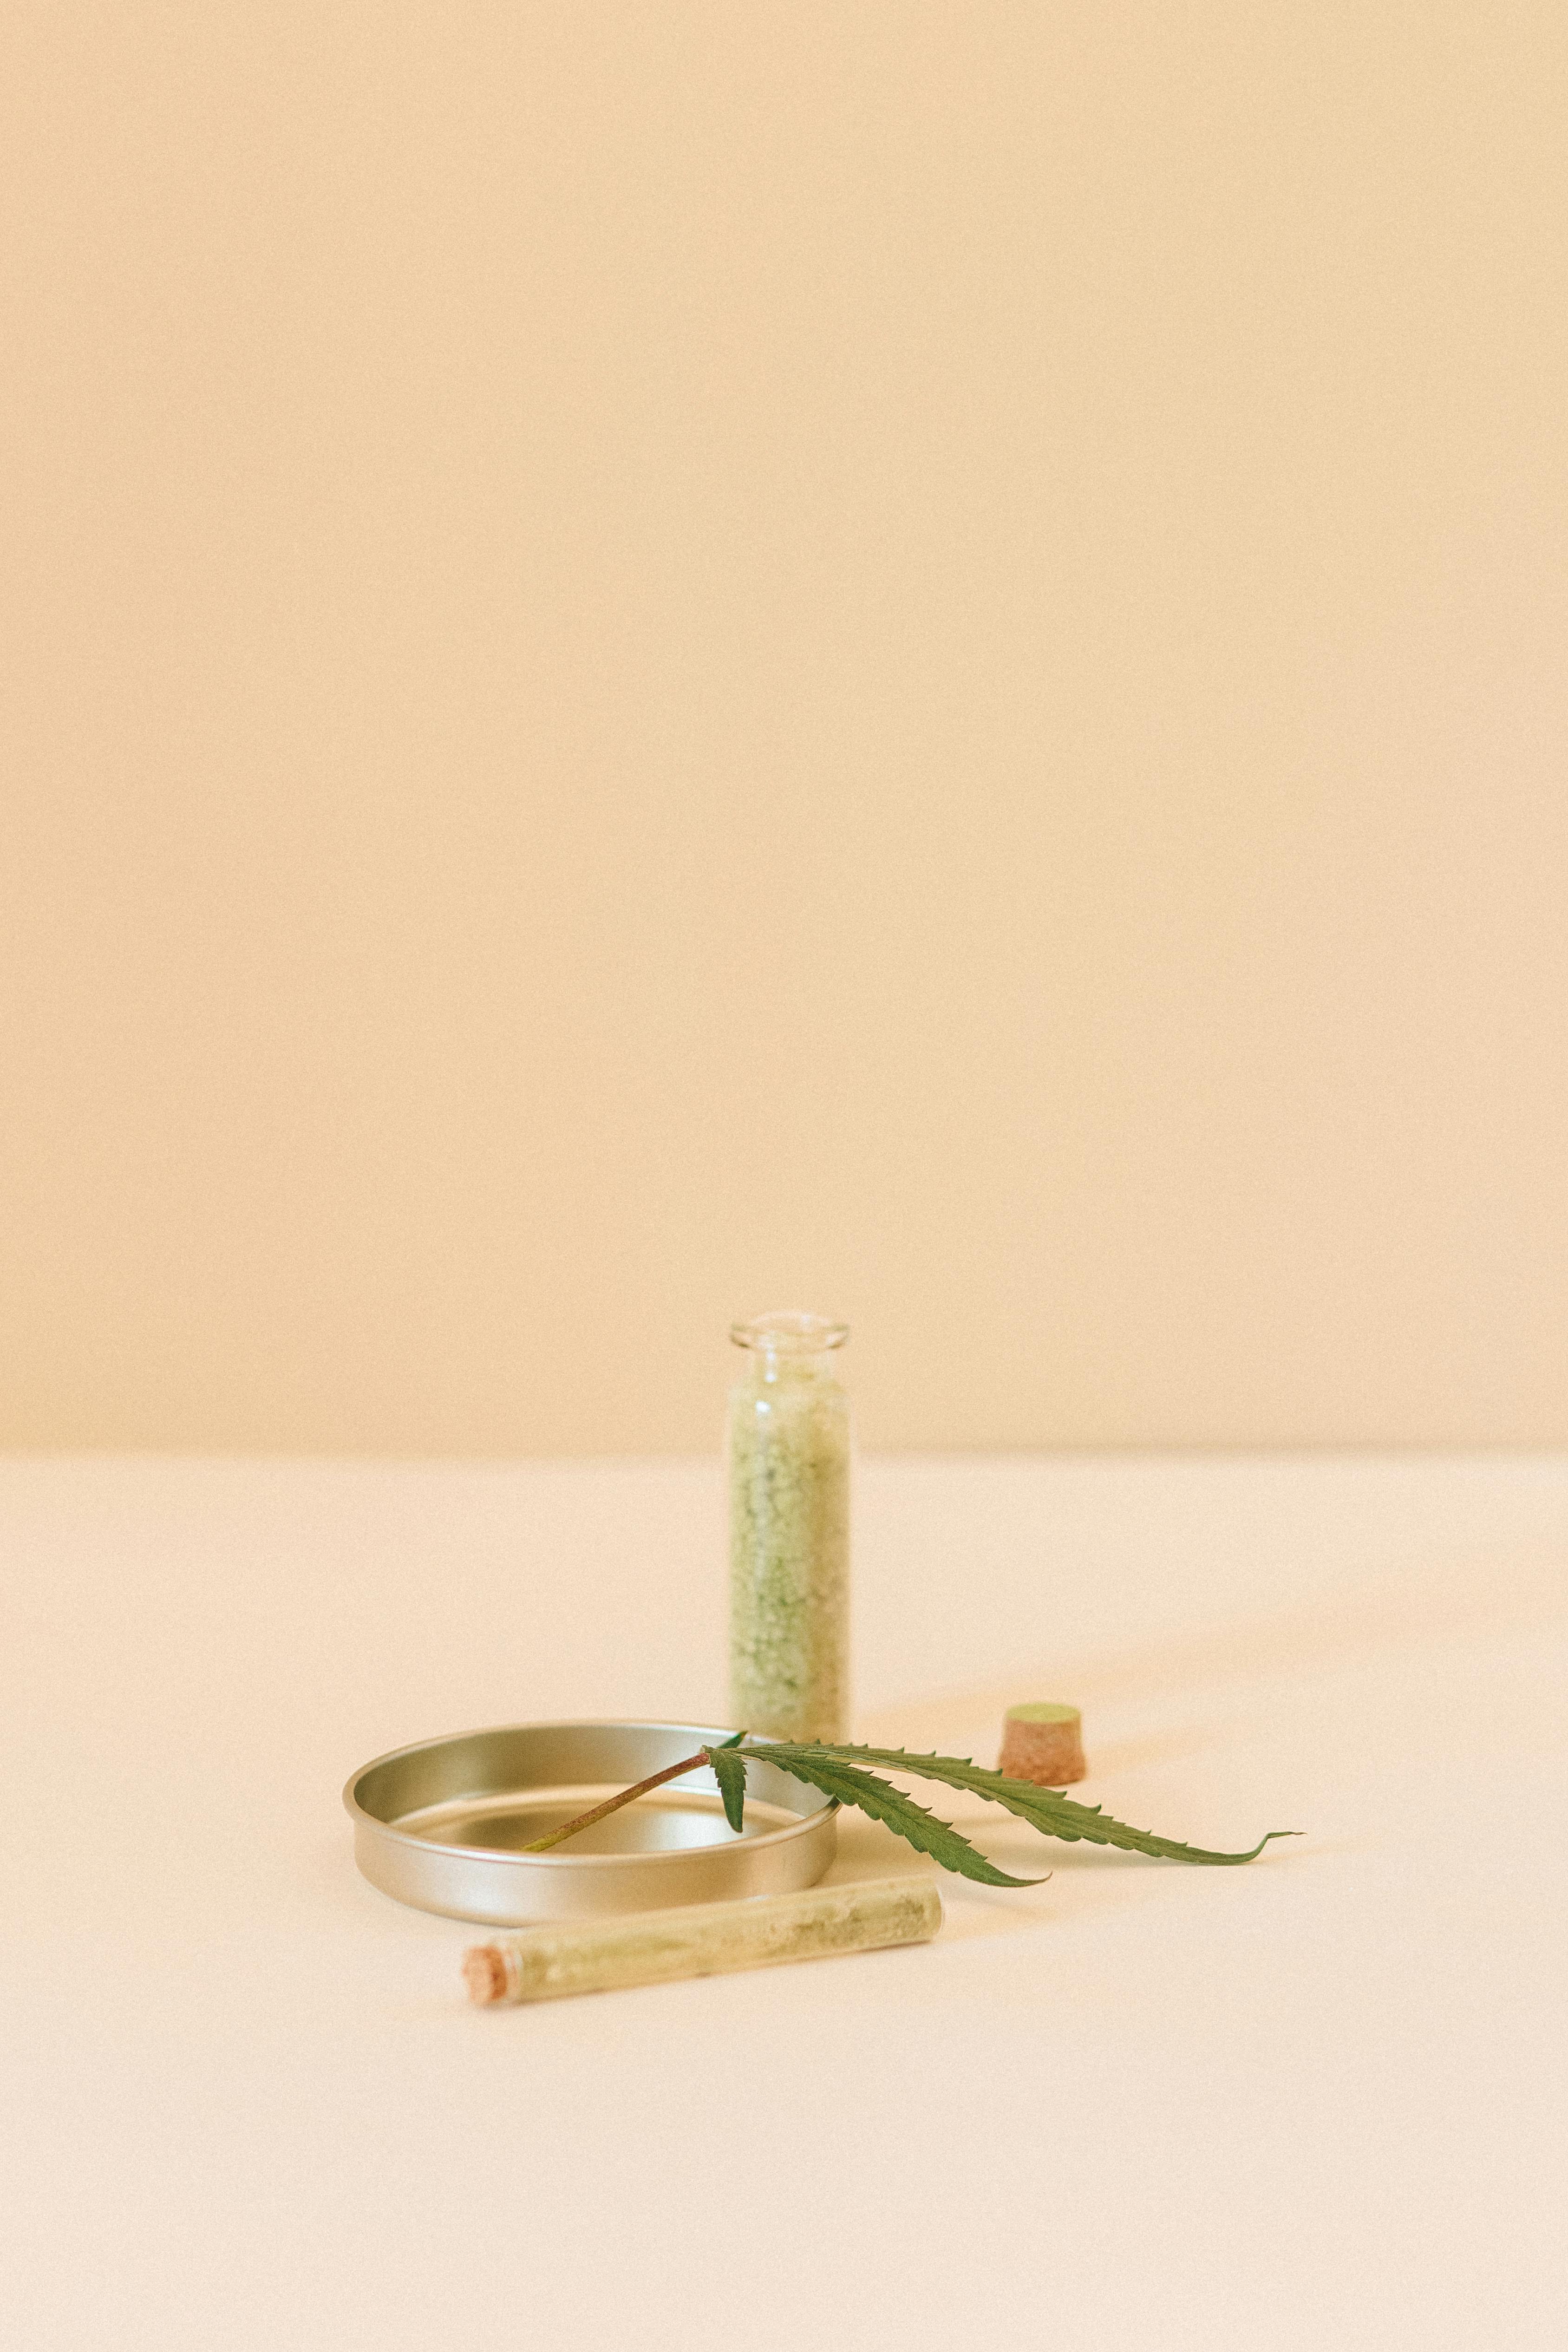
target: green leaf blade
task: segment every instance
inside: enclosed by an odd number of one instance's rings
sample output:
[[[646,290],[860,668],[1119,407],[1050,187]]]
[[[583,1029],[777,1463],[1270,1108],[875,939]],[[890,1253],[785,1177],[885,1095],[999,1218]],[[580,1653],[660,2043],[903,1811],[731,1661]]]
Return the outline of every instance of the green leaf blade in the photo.
[[[767,1743],[746,1748],[744,1755],[789,1772],[844,1804],[866,1812],[949,1871],[982,1885],[1016,1888],[1039,1884],[1037,1880],[1016,1878],[999,1869],[978,1852],[954,1825],[945,1822],[886,1780],[847,1759],[847,1751],[816,1745],[805,1746]]]
[[[1100,1808],[1079,1803],[1059,1792],[1012,1779],[963,1759],[856,1745],[832,1746],[819,1742],[784,1748],[783,1743],[750,1752],[767,1755],[791,1771],[797,1769],[794,1759],[802,1757],[833,1759],[842,1768],[862,1769],[870,1764],[959,1788],[996,1802],[1046,1835],[1069,1842],[1085,1842],[1194,1864],[1230,1867],[1254,1860],[1270,1840],[1300,1833],[1272,1831],[1244,1853],[1206,1850],[1136,1829],[1105,1815]]]
[[[726,1820],[731,1830],[740,1834],[743,1827],[743,1809],[746,1782],[746,1759],[738,1749],[738,1741],[745,1737],[744,1733],[707,1751],[708,1761],[719,1788]]]

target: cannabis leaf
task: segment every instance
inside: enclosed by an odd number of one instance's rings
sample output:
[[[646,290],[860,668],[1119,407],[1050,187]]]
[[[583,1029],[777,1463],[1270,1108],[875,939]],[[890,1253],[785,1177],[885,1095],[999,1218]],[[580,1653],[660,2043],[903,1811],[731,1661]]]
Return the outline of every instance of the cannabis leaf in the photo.
[[[820,1769],[851,1770],[869,1782],[875,1776],[856,1769],[871,1763],[977,1793],[1005,1807],[1045,1834],[1070,1842],[1083,1841],[1194,1864],[1229,1866],[1252,1860],[1272,1838],[1299,1834],[1294,1832],[1268,1832],[1251,1850],[1232,1853],[1205,1850],[1141,1831],[1105,1816],[1100,1808],[1079,1803],[1058,1792],[977,1766],[968,1759],[861,1746],[769,1742],[731,1747],[731,1754],[764,1760],[818,1787],[827,1787]],[[860,1804],[863,1800],[851,1796],[842,1801]],[[889,1820],[901,1835],[909,1832]]]
[[[1055,1791],[976,1766],[969,1759],[858,1746],[751,1740],[743,1730],[666,1767],[519,1850],[525,1853],[546,1852],[645,1793],[700,1767],[712,1770],[731,1829],[742,1830],[747,1764],[763,1761],[879,1820],[942,1867],[982,1884],[1016,1888],[1041,1882],[1010,1876],[990,1863],[954,1825],[943,1821],[867,1767],[872,1763],[974,1792],[1005,1807],[1045,1834],[1075,1843],[1079,1840],[1199,1864],[1237,1864],[1253,1859],[1271,1839],[1299,1832],[1272,1831],[1247,1852],[1228,1853],[1201,1849],[1136,1830]]]

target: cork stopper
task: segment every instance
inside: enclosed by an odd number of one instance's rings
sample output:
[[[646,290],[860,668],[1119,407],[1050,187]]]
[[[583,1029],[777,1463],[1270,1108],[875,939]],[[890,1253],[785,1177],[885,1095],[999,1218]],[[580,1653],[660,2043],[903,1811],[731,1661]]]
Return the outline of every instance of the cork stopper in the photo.
[[[1005,1776],[1058,1789],[1085,1778],[1087,1769],[1081,1738],[1081,1720],[1079,1709],[1058,1702],[1023,1703],[1006,1709],[999,1770]]]
[[[501,1999],[506,1990],[506,1973],[503,1955],[494,1944],[470,1948],[465,1955],[462,1970],[472,2001],[477,2005],[487,2005]]]

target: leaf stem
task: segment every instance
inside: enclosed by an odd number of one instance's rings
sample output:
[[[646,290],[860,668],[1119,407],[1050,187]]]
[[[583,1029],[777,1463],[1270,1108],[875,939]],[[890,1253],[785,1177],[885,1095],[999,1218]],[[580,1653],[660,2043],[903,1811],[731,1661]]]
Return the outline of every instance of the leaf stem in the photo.
[[[700,1749],[695,1754],[662,1769],[574,1817],[552,1832],[516,1851],[527,1853],[547,1851],[650,1790],[710,1761],[708,1748]]]

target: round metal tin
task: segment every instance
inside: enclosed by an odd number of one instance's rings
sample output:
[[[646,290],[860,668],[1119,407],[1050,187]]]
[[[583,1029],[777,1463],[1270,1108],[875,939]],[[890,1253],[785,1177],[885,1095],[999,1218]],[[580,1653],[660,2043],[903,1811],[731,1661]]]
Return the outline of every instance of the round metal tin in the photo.
[[[711,1770],[701,1767],[626,1807],[557,1850],[532,1854],[519,1850],[601,1799],[731,1735],[722,1727],[665,1723],[589,1721],[503,1727],[418,1743],[384,1755],[356,1771],[344,1789],[359,1869],[371,1883],[406,1905],[494,1926],[629,1912],[805,1888],[821,1878],[837,1851],[837,1804],[794,1777],[755,1761],[749,1768],[744,1829],[729,1830]]]

